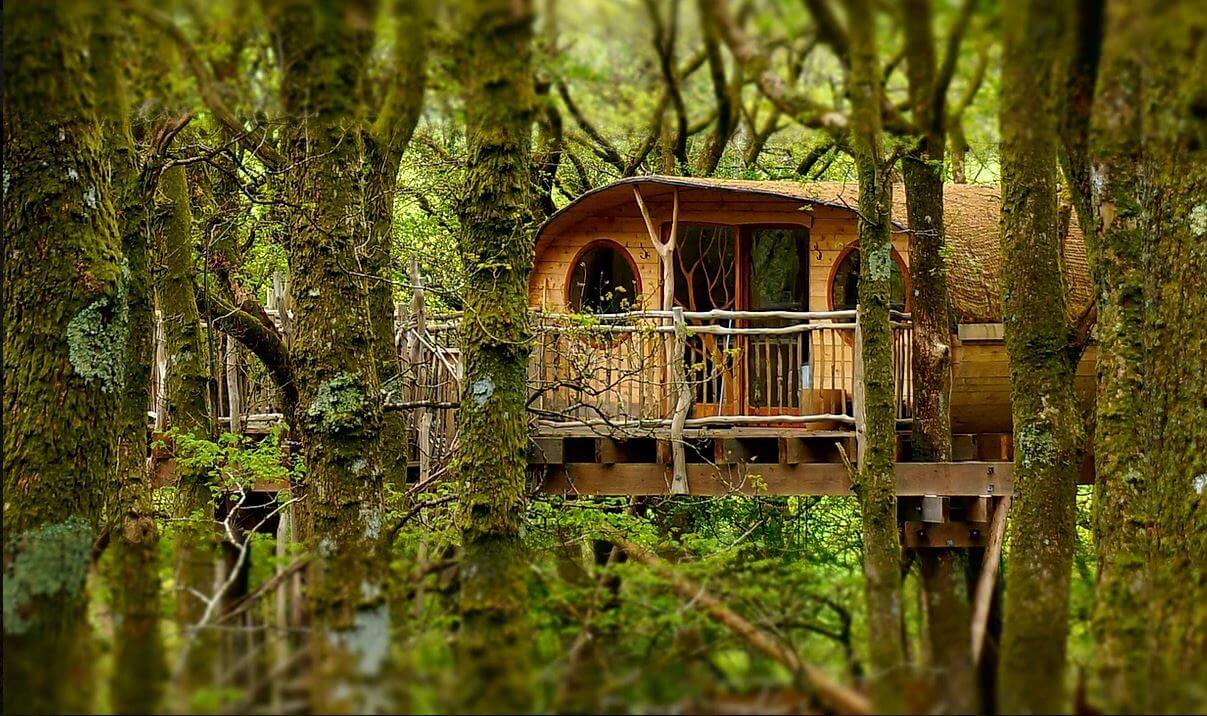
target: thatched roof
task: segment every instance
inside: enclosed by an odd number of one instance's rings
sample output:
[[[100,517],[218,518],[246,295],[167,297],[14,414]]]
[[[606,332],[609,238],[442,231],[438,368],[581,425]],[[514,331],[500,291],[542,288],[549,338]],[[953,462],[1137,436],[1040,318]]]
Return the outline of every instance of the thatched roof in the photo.
[[[1001,258],[999,239],[1000,188],[993,185],[946,184],[944,197],[947,240],[950,252],[948,282],[959,323],[1001,322],[1000,284]],[[587,192],[549,218],[538,231],[538,251],[544,238],[567,228],[581,220],[609,208],[633,201],[630,185],[637,184],[648,201],[670,193],[676,188],[712,190],[777,197],[805,204],[818,204],[855,212],[859,187],[853,182],[756,181],[703,178],[651,176],[625,179]],[[1064,244],[1064,271],[1069,293],[1069,313],[1074,316],[1080,315],[1092,299],[1083,236],[1073,217]],[[899,185],[894,187],[892,217],[897,229],[908,230],[904,188]]]

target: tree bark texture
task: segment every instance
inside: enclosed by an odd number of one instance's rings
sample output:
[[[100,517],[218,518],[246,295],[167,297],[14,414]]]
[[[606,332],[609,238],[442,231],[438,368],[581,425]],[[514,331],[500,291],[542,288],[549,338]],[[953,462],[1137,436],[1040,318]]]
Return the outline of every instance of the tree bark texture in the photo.
[[[1083,140],[1066,120],[1065,166],[1086,166],[1084,170],[1065,169],[1078,205],[1080,222],[1092,235],[1088,245],[1097,296],[1098,381],[1094,443],[1096,475],[1093,530],[1100,563],[1092,625],[1098,649],[1098,673],[1104,696],[1113,712],[1135,713],[1147,697],[1148,674],[1146,649],[1148,588],[1146,542],[1147,525],[1143,510],[1145,434],[1139,429],[1147,401],[1142,373],[1146,349],[1144,252],[1146,240],[1140,176],[1142,117],[1139,57],[1131,24],[1140,21],[1138,3],[1115,3],[1111,7],[1109,35],[1099,73],[1103,81],[1095,102],[1091,130]],[[1096,191],[1089,180],[1091,160],[1100,185]],[[1103,214],[1110,217],[1110,224],[1102,225]]]
[[[866,422],[866,444],[858,466],[857,487],[863,523],[864,563],[869,621],[869,655],[873,699],[879,712],[904,711],[904,685],[907,679],[902,630],[902,588],[894,465],[896,446],[896,422],[889,305],[892,262],[890,232],[891,183],[882,150],[880,112],[882,91],[874,31],[870,22],[853,22],[850,31],[850,66],[847,85],[851,100],[851,137],[859,181],[859,237],[862,269],[859,281],[859,321],[862,334],[862,351]],[[864,0],[848,0],[848,17],[873,18],[872,5]]]
[[[385,602],[389,563],[382,532],[382,418],[374,292],[378,280],[371,248],[365,248],[365,236],[372,236],[364,179],[367,133],[364,83],[377,15],[374,3],[312,3],[301,0],[272,0],[265,3],[281,63],[281,100],[292,127],[285,138],[285,154],[296,167],[288,191],[298,204],[287,236],[294,318],[291,355],[298,392],[297,419],[307,471],[306,500],[312,520],[313,550],[308,596],[314,620],[311,706],[320,712],[380,711],[386,692],[382,679],[389,653],[389,611]]]
[[[370,233],[367,261],[370,274],[381,278],[371,285],[373,333],[376,339],[379,379],[387,393],[400,376],[395,339],[394,310],[393,227],[395,190],[401,160],[419,119],[426,85],[426,74],[428,10],[423,0],[398,0],[394,5],[397,11],[391,84],[385,91],[386,96],[366,137],[367,160],[365,166],[366,200]],[[405,482],[409,448],[407,413],[396,411],[383,414],[382,469],[386,478],[400,488]]]
[[[114,709],[123,713],[149,713],[157,710],[166,670],[159,621],[159,542],[147,459],[147,421],[155,327],[151,285],[148,214],[148,197],[143,188],[139,157],[130,131],[126,84],[120,61],[128,46],[114,5],[98,6],[91,41],[91,58],[97,93],[97,107],[103,130],[103,156],[108,167],[126,274],[125,288],[129,326],[124,358],[126,378],[116,418],[118,426],[117,469],[114,500],[107,506],[107,524],[113,535],[110,543],[113,554],[108,576],[114,603],[114,662],[111,689]]]
[[[95,86],[89,72],[86,12],[79,2],[6,2],[3,9],[4,139],[4,415],[3,460],[4,499],[3,704],[5,712],[47,713],[91,710],[85,582],[107,482],[113,478],[119,425],[106,417],[117,413],[125,386],[128,327],[127,281],[96,115]]]
[[[532,9],[528,3],[503,0],[466,0],[462,6],[462,26],[466,40],[463,63],[467,126],[468,163],[459,248],[468,276],[461,336],[465,370],[459,419],[461,450],[458,466],[461,485],[460,521],[462,533],[460,612],[462,620],[456,654],[465,678],[465,708],[475,711],[523,711],[531,708],[526,609],[526,553],[521,539],[527,465],[526,372],[531,334],[526,290],[533,259],[530,190],[531,127],[537,108],[531,69]]]
[[[945,149],[946,91],[939,84],[935,44],[933,4],[929,0],[903,0],[902,11],[908,88],[917,146],[902,159],[908,221],[911,283],[910,310],[912,318],[912,366],[914,407],[912,429],[912,454],[914,460],[943,462],[951,460],[952,325],[947,280],[943,168]],[[959,589],[953,565],[962,562],[956,550],[927,549],[917,554],[926,600],[931,682],[942,713],[967,713],[975,710],[975,683],[968,631],[969,610],[966,590]]]
[[[1144,160],[1141,170],[1147,236],[1145,305],[1150,312],[1145,327],[1146,361],[1142,372],[1147,405],[1138,426],[1147,437],[1144,460],[1139,463],[1146,491],[1149,579],[1147,605],[1150,694],[1140,708],[1168,713],[1201,712],[1207,707],[1207,509],[1207,324],[1202,320],[1207,307],[1207,77],[1199,70],[1207,61],[1207,18],[1198,6],[1153,1],[1141,3],[1143,22],[1134,25],[1143,33],[1137,46],[1144,47]]]
[[[1074,392],[1076,357],[1069,349],[1072,338],[1061,271],[1057,200],[1057,141],[1054,54],[1062,39],[1062,16],[1043,3],[1029,1],[1008,4],[1003,11],[1004,47],[1000,118],[1002,137],[1002,288],[1006,346],[1010,364],[1015,445],[1015,491],[1004,609],[1004,629],[1000,665],[999,705],[1004,713],[1041,713],[1065,710],[1065,666],[1069,588],[1074,543],[1076,479],[1081,459],[1082,417],[1077,411]]]

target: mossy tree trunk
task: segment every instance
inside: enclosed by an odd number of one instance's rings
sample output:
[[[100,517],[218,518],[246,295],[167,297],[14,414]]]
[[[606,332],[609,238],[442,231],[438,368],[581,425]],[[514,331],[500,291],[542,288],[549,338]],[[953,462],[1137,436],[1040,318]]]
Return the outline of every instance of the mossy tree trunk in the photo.
[[[114,660],[111,697],[114,709],[122,713],[148,713],[156,711],[163,691],[163,678],[166,672],[159,620],[159,533],[155,522],[151,480],[146,460],[147,438],[147,413],[154,346],[155,319],[152,301],[147,194],[143,186],[139,160],[130,129],[125,80],[120,61],[129,46],[114,5],[98,6],[92,34],[91,57],[97,92],[97,106],[103,129],[103,152],[108,166],[126,270],[126,298],[129,327],[124,357],[126,378],[116,419],[118,430],[116,493],[107,510],[108,529],[112,530],[112,563],[108,577],[114,597]]]
[[[1141,21],[1139,2],[1111,3],[1110,26],[1100,65],[1093,68],[1103,80],[1095,98],[1093,76],[1077,62],[1076,54],[1070,57],[1062,129],[1064,170],[1085,235],[1097,299],[1098,381],[1094,442],[1096,477],[1093,530],[1100,563],[1092,624],[1097,646],[1097,676],[1111,712],[1132,713],[1140,711],[1148,693],[1147,617],[1147,524],[1141,501],[1144,482],[1143,467],[1146,436],[1141,428],[1147,399],[1142,373],[1146,350],[1144,253],[1147,249],[1140,175],[1142,116],[1138,36],[1131,28]],[[1083,13],[1068,31],[1069,37],[1103,36],[1103,27],[1086,27]],[[1100,182],[1096,190],[1090,181],[1091,165]],[[1112,220],[1102,224],[1102,205]],[[1093,116],[1085,104],[1093,102]]]
[[[903,712],[904,686],[907,677],[902,630],[902,586],[894,467],[896,444],[894,388],[890,316],[891,240],[891,184],[881,144],[881,107],[883,98],[871,3],[864,0],[847,0],[848,17],[870,19],[850,23],[850,60],[848,87],[851,103],[851,139],[859,181],[859,237],[862,269],[859,281],[859,322],[862,335],[862,353],[865,406],[865,442],[856,479],[863,523],[865,577],[869,620],[869,662],[873,676],[873,698],[880,712]]]
[[[909,299],[913,325],[914,422],[912,428],[913,451],[917,460],[946,461],[951,458],[951,423],[949,402],[951,383],[951,320],[946,276],[943,166],[945,151],[944,114],[946,110],[945,88],[938,86],[931,0],[905,0],[903,7],[907,71],[910,101],[917,140],[917,146],[903,158],[902,166],[909,228],[909,253],[913,292]]]
[[[194,225],[191,196],[185,166],[171,166],[164,170],[158,182],[155,221],[160,266],[157,294],[168,358],[165,391],[165,404],[169,426],[176,432],[209,439],[215,434],[214,415],[209,406],[208,348],[199,313],[194,286],[197,279],[194,257]],[[215,499],[208,470],[189,467],[176,463],[176,499],[172,509],[178,520],[175,571],[175,621],[181,634],[192,641],[180,680],[174,685],[186,701],[190,693],[213,682],[218,639],[214,633],[190,631],[201,621],[207,605],[196,594],[212,596],[215,590],[215,566],[218,555],[218,536],[215,520]]]
[[[369,244],[370,273],[381,278],[371,286],[373,331],[376,338],[379,378],[388,397],[396,388],[400,375],[395,338],[394,309],[394,279],[393,227],[395,190],[401,161],[419,119],[426,87],[427,42],[429,11],[423,0],[398,0],[394,4],[397,16],[393,48],[391,80],[366,140],[367,161],[365,166],[370,235]],[[391,410],[383,415],[383,475],[400,490],[404,489],[409,452],[408,413]]]
[[[525,496],[527,432],[525,382],[531,332],[526,289],[533,259],[530,190],[531,128],[536,109],[531,66],[532,10],[528,2],[503,0],[463,0],[461,24],[464,39],[463,76],[467,122],[468,163],[459,247],[468,275],[461,335],[465,369],[464,387],[459,414],[462,546],[460,607],[462,620],[456,653],[465,678],[465,708],[476,711],[524,711],[531,708],[526,610],[526,557],[521,535]]]
[[[157,186],[156,229],[159,264],[157,294],[169,362],[167,370],[165,392],[169,427],[203,436],[213,435],[214,417],[209,405],[209,376],[205,333],[202,328],[196,292],[197,271],[194,259],[194,220],[187,172],[183,166],[170,166],[163,171]]]
[[[909,251],[913,291],[909,302],[913,325],[911,369],[914,381],[914,416],[911,440],[914,460],[948,462],[951,458],[951,436],[949,400],[951,380],[950,347],[951,336],[944,256],[943,183],[945,92],[936,93],[937,77],[933,9],[930,0],[904,0],[902,7],[906,70],[916,145],[901,159],[909,227]],[[928,636],[937,690],[942,692],[943,708],[960,710],[971,693],[970,660],[955,647],[966,645],[967,609],[956,588],[953,550],[919,550],[920,573],[926,594]]]
[[[1003,11],[1004,47],[1000,116],[1003,189],[1001,234],[1003,271],[1002,284],[1006,347],[1010,362],[1015,450],[1015,492],[1004,609],[1004,628],[1000,667],[999,705],[1005,713],[1051,713],[1066,709],[1065,664],[1070,576],[1075,535],[1075,485],[1081,458],[1082,419],[1075,404],[1074,381],[1078,351],[1069,350],[1074,335],[1067,316],[1066,293],[1061,272],[1057,201],[1057,140],[1054,55],[1063,37],[1062,14],[1035,0],[1007,4]]]
[[[1207,36],[1207,16],[1198,5],[1151,0],[1142,3],[1145,22],[1137,26],[1148,31],[1137,45],[1145,48],[1146,111],[1144,142],[1147,155],[1141,175],[1149,179],[1144,203],[1153,245],[1146,304],[1151,312],[1147,325],[1149,353],[1145,374],[1147,413],[1140,425],[1150,427],[1146,465],[1150,508],[1151,568],[1148,607],[1152,682],[1150,699],[1140,707],[1167,713],[1201,713],[1207,710],[1207,547],[1207,320],[1207,148]]]
[[[372,257],[364,247],[366,236],[372,236],[363,179],[367,134],[364,82],[378,14],[374,3],[313,3],[302,0],[271,0],[265,3],[280,60],[282,105],[291,127],[285,138],[285,154],[294,165],[289,194],[301,206],[292,214],[288,240],[294,323],[291,356],[299,394],[297,417],[307,469],[306,501],[312,521],[313,555],[308,593],[313,620],[312,707],[318,711],[351,712],[384,709],[385,685],[381,683],[389,652],[389,611],[385,602],[389,555],[383,542],[382,463],[382,404],[373,298],[378,278],[372,274]]]
[[[3,706],[6,712],[46,713],[91,710],[85,582],[107,482],[113,478],[119,425],[105,416],[117,415],[125,385],[128,326],[127,284],[96,113],[95,86],[89,75],[87,13],[82,2],[5,2],[3,11],[4,137],[4,415],[3,458],[4,502]]]
[[[902,9],[908,89],[917,145],[902,159],[908,221],[911,286],[913,399],[912,450],[915,461],[951,461],[951,419],[950,415],[952,322],[947,284],[943,167],[945,148],[946,86],[937,68],[933,7],[930,0],[904,0]],[[917,552],[926,599],[932,680],[941,711],[964,714],[975,709],[975,685],[970,648],[968,598],[960,576],[964,559],[962,550],[926,549]]]

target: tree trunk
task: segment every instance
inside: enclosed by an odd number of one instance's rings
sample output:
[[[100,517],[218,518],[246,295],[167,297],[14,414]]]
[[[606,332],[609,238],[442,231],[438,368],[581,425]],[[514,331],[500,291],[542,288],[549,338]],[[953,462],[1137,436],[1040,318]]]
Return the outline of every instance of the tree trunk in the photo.
[[[1057,203],[1057,146],[1054,53],[1063,38],[1061,16],[1036,0],[1008,4],[1003,10],[1004,48],[1000,117],[1002,136],[1002,288],[1006,345],[1010,363],[1015,444],[1015,493],[1004,610],[1004,629],[1000,668],[999,706],[1005,713],[1048,713],[1066,710],[1065,667],[1069,590],[1075,523],[1075,485],[1081,458],[1082,421],[1075,404],[1074,380],[1077,357],[1068,349],[1072,338],[1061,271]]]
[[[382,678],[389,652],[389,614],[384,587],[389,574],[389,556],[382,535],[382,401],[378,367],[379,343],[374,334],[374,257],[364,238],[373,235],[363,176],[367,136],[362,97],[377,13],[371,4],[314,4],[300,0],[280,0],[267,3],[282,72],[281,91],[284,109],[294,128],[285,137],[285,152],[297,169],[288,190],[300,206],[292,216],[289,262],[294,313],[292,356],[299,396],[297,414],[307,472],[307,496],[315,558],[311,565],[308,596],[313,618],[312,708],[325,712],[373,711],[388,708]]]
[[[173,166],[164,170],[157,188],[161,197],[157,211],[157,228],[161,272],[157,293],[169,361],[165,388],[168,425],[182,432],[193,433],[200,437],[213,435],[213,415],[208,403],[210,378],[207,363],[208,352],[196,296],[195,283],[198,279],[193,257],[193,218],[187,174],[184,166]]]
[[[865,577],[869,619],[869,666],[873,676],[872,691],[877,710],[884,712],[904,712],[904,687],[907,675],[901,625],[903,606],[894,464],[896,447],[896,431],[891,330],[889,308],[892,259],[890,225],[891,185],[881,146],[881,100],[880,70],[872,22],[852,22],[850,29],[850,68],[847,82],[852,105],[851,134],[859,181],[859,235],[862,269],[859,281],[859,322],[862,334],[862,356],[866,419],[865,446],[858,466],[857,486],[863,523]],[[875,15],[867,0],[848,0],[848,17],[871,18]]]
[[[119,425],[106,417],[117,414],[125,384],[128,306],[119,232],[114,215],[88,63],[87,15],[83,3],[18,1],[3,4],[4,143],[4,325],[3,350],[4,399],[3,454],[4,506],[3,707],[5,712],[47,713],[91,710],[86,580],[107,482],[112,479]]]
[[[1112,3],[1109,35],[1101,65],[1102,89],[1094,104],[1092,138],[1071,142],[1068,128],[1065,139],[1066,166],[1093,165],[1102,182],[1096,193],[1088,182],[1074,178],[1090,172],[1066,170],[1087,240],[1097,297],[1098,381],[1094,443],[1096,475],[1093,530],[1100,563],[1093,620],[1099,678],[1110,711],[1129,714],[1143,710],[1148,687],[1146,522],[1141,501],[1143,478],[1139,470],[1147,446],[1141,426],[1147,401],[1142,374],[1148,336],[1145,324],[1143,255],[1146,243],[1139,172],[1141,143],[1141,93],[1138,58],[1131,25],[1139,21],[1137,3]],[[1100,225],[1103,205],[1111,219],[1109,225]],[[1069,34],[1087,32],[1080,25]],[[1092,157],[1085,142],[1093,141]]]
[[[126,48],[115,6],[98,7],[91,40],[91,57],[104,143],[103,152],[110,174],[126,272],[126,296],[129,326],[124,358],[126,378],[115,420],[118,426],[116,498],[108,507],[107,516],[112,538],[113,561],[108,575],[114,601],[114,660],[111,700],[116,711],[123,713],[149,713],[157,711],[166,670],[159,623],[159,539],[147,460],[147,412],[154,347],[155,318],[152,302],[149,247],[148,198],[142,186],[135,146],[130,132],[126,88],[119,62]]]
[[[1207,61],[1207,19],[1198,6],[1152,1],[1142,3],[1141,42],[1134,45],[1143,48],[1145,97],[1144,142],[1146,155],[1140,175],[1147,180],[1143,197],[1151,250],[1142,255],[1150,260],[1144,304],[1150,312],[1145,328],[1148,351],[1144,374],[1146,410],[1138,426],[1147,437],[1145,459],[1138,464],[1147,490],[1150,580],[1147,605],[1151,683],[1149,701],[1139,707],[1167,713],[1202,712],[1207,706],[1207,657],[1203,648],[1207,640],[1207,491],[1207,327],[1202,318],[1207,310],[1207,97],[1207,77],[1199,70]]]
[[[214,436],[214,417],[209,408],[208,348],[197,305],[194,284],[198,280],[193,259],[193,218],[187,174],[184,166],[165,168],[158,183],[155,221],[162,269],[158,287],[158,300],[169,359],[164,389],[168,424],[175,432],[206,439]],[[201,621],[206,605],[196,594],[211,596],[215,590],[215,564],[218,557],[214,497],[211,491],[211,477],[204,468],[191,468],[177,461],[174,468],[177,490],[173,513],[179,520],[175,568],[175,621],[181,634],[194,640],[188,649],[187,664],[175,686],[184,702],[176,706],[185,707],[190,693],[213,683],[217,641],[213,632],[192,633],[189,629]]]
[[[463,706],[474,711],[524,711],[531,708],[526,587],[527,560],[521,532],[526,492],[527,402],[526,373],[531,334],[526,290],[533,258],[529,192],[531,127],[536,108],[531,71],[532,10],[529,3],[506,0],[465,0],[462,23],[465,40],[465,87],[468,163],[459,246],[468,277],[461,336],[465,370],[464,389],[459,413],[462,547],[460,608],[462,620],[456,654],[465,678]]]
[[[428,10],[421,0],[402,0],[396,3],[399,13],[394,43],[392,85],[386,88],[386,97],[367,138],[367,160],[365,166],[370,233],[368,266],[370,275],[381,277],[371,285],[371,319],[376,340],[379,378],[387,394],[396,387],[400,375],[397,349],[395,345],[393,234],[394,200],[401,160],[419,119],[426,83],[427,34]],[[383,474],[400,492],[404,491],[408,456],[408,413],[392,411],[383,414],[382,453]]]
[[[913,294],[909,297],[912,320],[912,365],[914,409],[912,428],[912,452],[914,460],[945,462],[951,460],[951,419],[950,415],[952,334],[945,260],[944,185],[942,176],[945,148],[944,117],[946,111],[945,92],[936,89],[937,75],[932,3],[928,0],[904,0],[903,13],[908,85],[914,125],[921,139],[916,149],[903,157],[903,175],[909,228],[909,252]],[[975,710],[975,684],[969,635],[969,610],[966,590],[960,589],[955,577],[962,560],[957,550],[925,549],[918,552],[921,578],[926,597],[932,680],[941,713],[968,713]]]

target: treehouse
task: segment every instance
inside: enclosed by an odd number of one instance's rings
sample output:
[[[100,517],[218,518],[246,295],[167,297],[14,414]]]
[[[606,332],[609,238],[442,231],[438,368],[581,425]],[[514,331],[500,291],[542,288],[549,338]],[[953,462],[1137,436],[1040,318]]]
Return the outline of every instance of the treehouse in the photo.
[[[692,391],[687,424],[789,426],[811,429],[853,427],[859,368],[856,358],[859,258],[855,184],[742,181],[670,177],[629,179],[589,192],[551,217],[538,231],[529,301],[548,326],[570,313],[598,316],[594,329],[607,337],[584,342],[570,329],[543,331],[533,358],[534,387],[539,390],[583,368],[594,381],[564,385],[537,400],[551,412],[543,424],[580,422],[618,424],[669,416],[667,401],[650,392],[675,372],[665,364],[679,357],[657,349],[662,331],[672,335],[676,316],[684,322],[684,367]],[[948,185],[945,194],[950,294],[954,311],[952,417],[955,432],[976,435],[1007,434],[1011,428],[1009,372],[1002,336],[998,228],[999,190],[994,186]],[[904,425],[912,416],[913,383],[910,368],[910,265],[903,189],[894,191],[892,288],[894,369],[898,418]],[[1083,239],[1076,226],[1068,226],[1063,245],[1070,310],[1080,315],[1091,300]],[[1086,358],[1079,369],[1086,392],[1092,384],[1093,362]]]
[[[533,331],[528,369],[530,434],[534,489],[561,494],[852,494],[848,461],[857,463],[862,453],[863,403],[862,330],[858,319],[860,262],[855,184],[739,181],[672,177],[629,178],[588,192],[550,217],[538,231],[529,290]],[[949,544],[974,545],[986,535],[987,499],[1010,496],[1012,448],[1009,366],[1004,343],[1000,294],[999,189],[989,186],[949,185],[944,189],[951,307],[953,462],[913,462],[907,440],[917,388],[912,376],[911,271],[903,190],[894,190],[891,312],[894,407],[899,431],[897,477],[904,523],[925,513],[939,524],[962,525]],[[395,333],[400,375],[389,383],[387,400],[410,415],[413,478],[425,482],[456,454],[456,409],[463,392],[458,315],[427,311],[422,278],[413,268],[416,291],[409,306],[396,306]],[[216,360],[220,419],[236,430],[255,431],[279,421],[279,402],[236,351]],[[1061,242],[1069,312],[1080,318],[1092,302],[1083,237],[1066,210]],[[275,281],[267,307],[283,332],[289,332],[289,293],[282,281]],[[1079,392],[1088,401],[1094,393],[1093,346],[1078,365]],[[161,354],[155,384],[162,384],[166,358]]]
[[[842,454],[858,460],[863,406],[858,315],[860,262],[856,184],[748,181],[671,177],[630,178],[588,192],[550,217],[538,231],[528,295],[535,319],[529,370],[532,464],[548,466],[546,488],[551,491],[617,494],[751,492],[759,489],[782,494],[851,494]],[[899,427],[899,491],[904,495],[1007,495],[1012,453],[1009,367],[1004,344],[1000,295],[999,189],[991,186],[947,185],[945,195],[953,358],[951,405],[956,460],[966,464],[910,464],[907,439],[915,389],[911,368],[911,274],[904,192],[897,186],[893,205],[892,342],[895,411]],[[426,317],[412,311],[405,332],[415,373],[410,399],[424,405],[453,405],[460,395],[456,316]],[[1061,246],[1070,313],[1080,317],[1092,301],[1082,235],[1066,212]],[[452,410],[419,415],[417,451],[422,465],[454,431]],[[1093,353],[1084,356],[1078,370],[1082,396],[1093,396]]]

